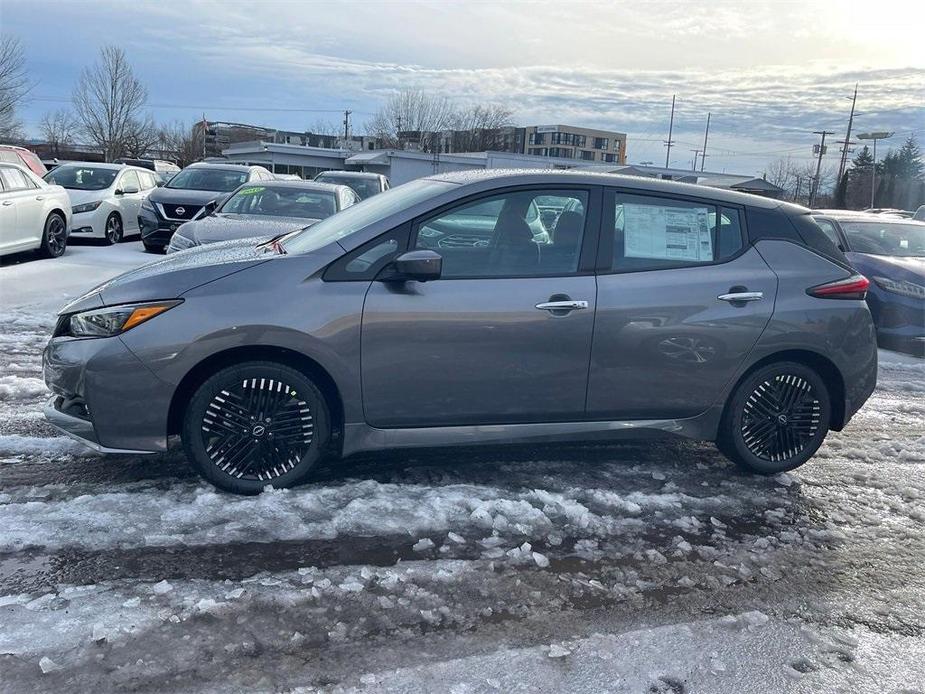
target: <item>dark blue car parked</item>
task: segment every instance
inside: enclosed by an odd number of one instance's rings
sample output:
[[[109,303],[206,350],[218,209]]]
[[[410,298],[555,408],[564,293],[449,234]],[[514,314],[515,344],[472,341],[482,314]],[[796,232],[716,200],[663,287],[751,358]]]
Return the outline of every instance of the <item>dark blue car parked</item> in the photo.
[[[925,223],[897,217],[841,211],[826,211],[826,214],[817,214],[813,217],[826,233],[846,254],[853,266],[870,280],[867,301],[877,329],[878,344],[885,348],[925,357]]]

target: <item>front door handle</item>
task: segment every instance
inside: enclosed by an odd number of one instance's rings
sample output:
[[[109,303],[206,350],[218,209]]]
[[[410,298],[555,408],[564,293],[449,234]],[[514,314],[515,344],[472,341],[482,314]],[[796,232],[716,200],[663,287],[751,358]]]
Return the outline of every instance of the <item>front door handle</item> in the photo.
[[[564,300],[560,301],[551,301],[539,303],[535,305],[535,308],[542,310],[553,311],[566,311],[587,309],[589,305],[588,301],[578,300]]]
[[[43,195],[39,195],[35,197],[35,200],[39,201],[43,201],[45,199]]]
[[[735,292],[722,294],[717,297],[718,300],[735,303],[736,302],[744,302],[757,301],[763,299],[763,292],[757,291],[743,291],[739,292]]]

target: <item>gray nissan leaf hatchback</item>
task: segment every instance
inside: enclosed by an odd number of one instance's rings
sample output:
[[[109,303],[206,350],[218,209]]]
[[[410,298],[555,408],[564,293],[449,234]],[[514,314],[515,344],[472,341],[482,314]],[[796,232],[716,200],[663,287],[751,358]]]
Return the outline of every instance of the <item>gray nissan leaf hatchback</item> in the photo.
[[[164,452],[172,435],[179,435],[191,464],[217,487],[242,494],[305,481],[320,459],[380,449],[458,445],[671,436],[715,441],[721,452],[748,470],[766,474],[797,468],[814,454],[830,429],[841,430],[874,390],[878,365],[874,329],[864,298],[868,285],[801,207],[753,196],[658,180],[578,172],[540,172],[503,170],[440,175],[412,182],[370,198],[311,227],[267,242],[230,241],[184,251],[122,275],[65,306],[44,355],[44,378],[54,394],[44,413],[55,426],[101,452]]]

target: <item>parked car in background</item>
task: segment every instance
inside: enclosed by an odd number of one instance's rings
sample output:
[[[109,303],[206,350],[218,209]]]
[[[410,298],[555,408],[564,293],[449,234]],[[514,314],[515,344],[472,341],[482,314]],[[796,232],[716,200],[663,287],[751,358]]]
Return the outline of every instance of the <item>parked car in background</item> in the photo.
[[[213,210],[207,207],[200,218],[181,225],[172,237],[167,249],[168,254],[199,245],[233,239],[260,237],[270,238],[305,228],[358,202],[358,197],[350,187],[298,180],[248,183],[238,188]]]
[[[352,188],[362,200],[390,189],[389,179],[385,175],[365,172],[332,170],[322,172],[315,177],[315,181],[348,186]]]
[[[181,170],[179,166],[173,162],[156,159],[128,158],[121,158],[116,160],[116,163],[122,163],[128,165],[149,169],[158,175],[158,180],[165,182]]]
[[[910,218],[914,216],[914,211],[903,210],[898,208],[870,208],[863,211],[863,212],[873,214],[879,214],[896,216],[904,218]]]
[[[157,253],[166,249],[174,232],[183,224],[197,217],[207,203],[220,203],[222,199],[242,184],[252,182],[264,182],[273,180],[273,174],[264,167],[203,162],[192,164],[173,176],[168,183],[152,193],[141,207],[138,220],[145,250]]]
[[[39,157],[30,150],[17,146],[0,144],[0,162],[12,163],[24,166],[37,176],[42,177],[47,173],[47,169]]]
[[[65,252],[71,221],[71,205],[67,192],[59,185],[50,185],[24,166],[0,161],[0,255],[37,249],[46,257],[58,257]]]
[[[71,201],[73,217],[71,233],[80,237],[102,239],[109,244],[119,243],[127,236],[139,233],[138,216],[141,204],[156,187],[156,177],[150,170],[119,164],[69,162],[59,166],[45,175],[45,181],[63,186],[67,191]]]
[[[223,489],[246,494],[300,483],[323,457],[388,448],[668,436],[715,440],[726,455],[748,470],[770,475],[799,466],[814,454],[830,429],[841,430],[874,390],[878,359],[873,324],[864,296],[868,285],[801,207],[766,198],[660,180],[577,172],[471,171],[416,180],[364,201],[273,244],[232,241],[191,249],[109,281],[63,308],[44,356],[44,377],[54,395],[45,408],[49,422],[103,452],[166,450],[169,435],[180,434],[187,457],[202,476]],[[420,230],[463,217],[474,205],[497,210],[486,244],[434,248]],[[565,209],[578,200],[540,243],[526,219],[539,197],[548,206]]]
[[[866,298],[877,329],[878,343],[885,348],[925,357],[925,223],[886,215],[831,210],[823,214],[814,214],[815,220],[827,235],[844,250],[851,264],[872,282]]]

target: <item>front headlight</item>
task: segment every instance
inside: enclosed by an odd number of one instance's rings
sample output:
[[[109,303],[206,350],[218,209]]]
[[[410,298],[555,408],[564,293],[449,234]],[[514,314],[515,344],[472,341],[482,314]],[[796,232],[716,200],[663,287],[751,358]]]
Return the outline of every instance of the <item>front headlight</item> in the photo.
[[[904,280],[898,280],[874,275],[873,279],[877,285],[887,291],[909,297],[914,298],[925,299],[925,286]]]
[[[149,302],[108,307],[72,314],[66,324],[66,334],[75,337],[109,337],[123,333],[181,303],[183,300],[170,300],[172,301]]]
[[[100,206],[102,201],[100,200],[77,205],[72,207],[72,213],[76,214],[88,212],[96,210]]]
[[[191,248],[197,245],[193,240],[183,235],[178,231],[173,234],[166,250],[167,253],[172,253]]]

